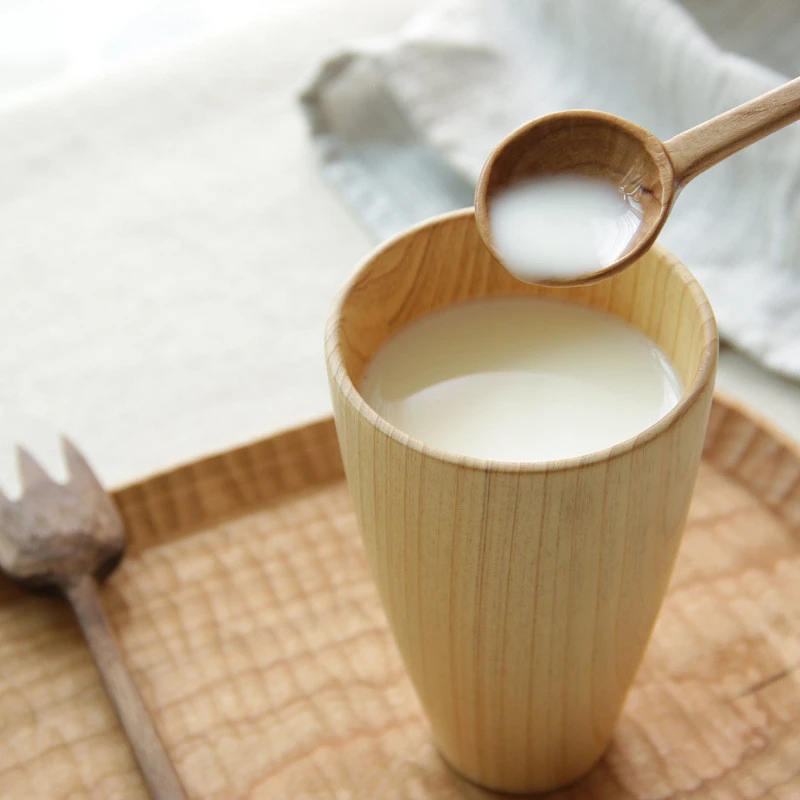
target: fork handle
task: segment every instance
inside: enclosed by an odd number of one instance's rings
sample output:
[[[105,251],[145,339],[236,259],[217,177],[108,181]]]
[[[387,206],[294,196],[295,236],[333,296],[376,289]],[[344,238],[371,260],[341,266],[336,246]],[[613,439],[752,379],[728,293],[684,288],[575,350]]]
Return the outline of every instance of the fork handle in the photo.
[[[118,644],[105,616],[94,577],[84,574],[65,587],[65,594],[72,607],[86,639],[113,705],[131,746],[153,800],[186,800],[186,794],[158,733],[126,666]]]

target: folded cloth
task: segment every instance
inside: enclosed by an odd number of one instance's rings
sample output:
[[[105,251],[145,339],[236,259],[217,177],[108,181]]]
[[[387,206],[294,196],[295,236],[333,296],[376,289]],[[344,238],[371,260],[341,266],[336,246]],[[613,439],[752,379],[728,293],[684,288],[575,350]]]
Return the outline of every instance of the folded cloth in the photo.
[[[472,203],[474,183],[488,152],[506,133],[533,117],[568,108],[596,108],[626,117],[665,139],[772,88],[800,73],[800,6],[780,0],[689,0],[684,4],[666,0],[449,0],[436,4],[395,35],[369,42],[328,57],[301,97],[328,178],[355,209],[375,236],[382,239],[432,214]],[[697,178],[682,193],[660,239],[693,270],[710,296],[724,338],[768,367],[800,379],[800,123],[746,149]]]

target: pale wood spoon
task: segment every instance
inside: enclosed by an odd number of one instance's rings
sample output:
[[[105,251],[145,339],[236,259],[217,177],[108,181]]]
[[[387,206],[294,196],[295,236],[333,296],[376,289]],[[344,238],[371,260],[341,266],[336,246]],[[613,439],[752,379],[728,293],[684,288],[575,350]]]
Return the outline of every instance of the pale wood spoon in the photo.
[[[72,607],[89,646],[110,698],[130,743],[151,796],[157,800],[185,800],[186,796],[172,763],[125,664],[121,651],[105,616],[98,593],[98,581],[106,577],[119,564],[125,544],[123,523],[112,500],[104,490],[84,458],[74,446],[64,439],[62,445],[70,477],[67,484],[55,483],[25,449],[17,448],[19,476],[25,494],[14,502],[0,492],[0,569],[16,581],[33,590],[54,590],[65,597]]]
[[[621,256],[612,263],[582,275],[536,280],[543,285],[578,285],[592,283],[619,272],[641,256],[651,247],[667,218],[680,188],[696,176],[736,152],[800,118],[800,77],[663,142],[645,129],[623,118],[599,111],[575,110],[555,113],[538,118],[518,128],[496,146],[483,167],[475,193],[476,221],[481,237],[496,257],[500,258],[493,245],[490,217],[491,200],[508,187],[520,181],[558,174],[575,174],[607,180],[636,198],[642,207],[643,217],[637,233]]]

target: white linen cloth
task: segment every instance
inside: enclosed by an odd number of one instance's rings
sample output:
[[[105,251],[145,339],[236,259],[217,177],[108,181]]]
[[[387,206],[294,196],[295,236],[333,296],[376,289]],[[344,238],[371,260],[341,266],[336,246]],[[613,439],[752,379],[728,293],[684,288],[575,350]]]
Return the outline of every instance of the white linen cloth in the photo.
[[[43,87],[0,107],[0,451],[5,423],[24,411],[70,434],[110,486],[331,413],[322,349],[324,321],[336,291],[372,244],[369,236],[353,222],[320,175],[297,95],[323,54],[349,41],[395,30],[424,4],[424,0],[377,4],[370,0],[288,0],[264,5],[265,17],[221,35],[126,64],[82,82]]]
[[[434,5],[397,34],[334,54],[324,65],[303,96],[328,176],[380,239],[438,211],[469,204],[477,175],[491,148],[519,124],[543,114],[569,108],[595,108],[624,116],[666,139],[800,74],[800,5],[782,0],[688,0],[684,6],[674,0],[447,0]],[[771,369],[800,378],[800,124],[795,124],[713,168],[684,189],[659,240],[679,256],[701,280],[714,306],[723,337]]]

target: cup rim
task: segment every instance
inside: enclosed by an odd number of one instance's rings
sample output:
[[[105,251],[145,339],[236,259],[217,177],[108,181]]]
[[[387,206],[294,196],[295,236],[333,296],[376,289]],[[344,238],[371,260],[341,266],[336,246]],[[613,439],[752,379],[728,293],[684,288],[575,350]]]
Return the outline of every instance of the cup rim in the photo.
[[[394,235],[373,249],[361,262],[337,295],[327,320],[325,332],[325,358],[331,379],[344,398],[367,423],[389,438],[429,458],[461,468],[482,471],[520,473],[565,472],[616,459],[645,446],[671,428],[691,410],[714,380],[718,355],[718,334],[716,320],[708,298],[696,278],[683,263],[657,242],[651,247],[661,258],[666,258],[693,295],[701,318],[700,333],[704,340],[700,363],[696,375],[675,406],[645,430],[608,448],[569,458],[543,461],[498,461],[459,454],[426,443],[404,432],[380,416],[365,400],[353,382],[345,366],[338,335],[339,322],[348,295],[365,271],[376,258],[402,240],[450,220],[474,215],[474,208],[468,207],[429,218]]]

